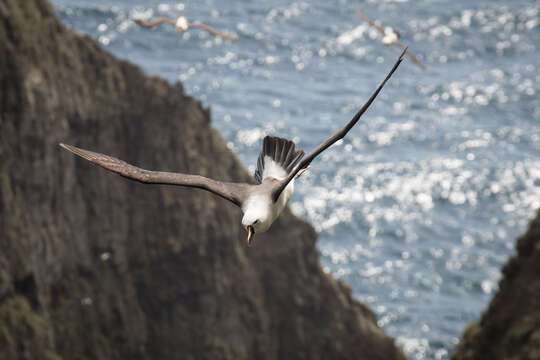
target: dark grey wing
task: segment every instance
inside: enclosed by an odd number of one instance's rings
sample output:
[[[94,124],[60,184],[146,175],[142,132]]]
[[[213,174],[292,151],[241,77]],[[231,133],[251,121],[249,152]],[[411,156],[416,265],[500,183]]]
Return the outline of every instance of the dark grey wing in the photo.
[[[191,26],[189,27],[200,28],[216,36],[229,40],[234,41],[238,41],[238,38],[235,37],[224,33],[218,32],[208,25],[200,23],[193,23],[189,25]]]
[[[176,21],[174,19],[161,17],[162,18],[158,18],[154,19],[148,21],[143,19],[133,19],[134,22],[143,27],[153,27],[163,23],[172,24],[170,25],[175,25]]]
[[[305,154],[303,150],[296,149],[294,142],[290,140],[272,136],[266,136],[263,141],[263,147],[259,156],[256,170],[254,176],[258,183],[261,184],[265,178],[263,177],[266,163],[265,158],[267,158],[275,162],[275,164],[282,168],[286,174],[290,173],[294,168],[298,162],[303,156]]]
[[[406,49],[406,54],[412,61],[422,69],[425,70],[425,67],[423,63],[419,60],[407,49],[406,48],[406,46],[405,46],[399,42],[396,42],[392,44],[396,46],[397,46],[402,49],[402,50]]]
[[[347,125],[338,131],[320,145],[303,159],[300,163],[287,177],[287,178],[281,181],[272,194],[274,202],[276,201],[289,182],[294,178],[299,171],[308,167],[315,157],[339,140],[343,138],[357,122],[363,114],[369,107],[400,64],[407,49],[405,49],[400,56],[389,73],[384,80],[378,87],[368,100],[363,106],[355,115]]]
[[[154,171],[147,170],[136,167],[116,158],[102,154],[82,149],[61,143],[61,147],[81,157],[106,169],[116,173],[126,178],[149,184],[164,184],[191,187],[207,190],[240,206],[247,197],[249,185],[240,183],[229,183],[213,180],[202,176],[177,173]]]

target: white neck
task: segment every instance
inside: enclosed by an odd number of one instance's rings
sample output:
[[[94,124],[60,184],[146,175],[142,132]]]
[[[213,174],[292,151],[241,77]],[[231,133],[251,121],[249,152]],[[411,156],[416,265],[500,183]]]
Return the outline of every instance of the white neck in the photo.
[[[275,203],[272,200],[270,194],[255,194],[248,198],[243,207],[244,215],[241,223],[245,226],[252,225],[257,233],[265,232],[277,218],[284,209],[294,190],[294,180],[289,183]],[[260,222],[255,223],[256,219]]]

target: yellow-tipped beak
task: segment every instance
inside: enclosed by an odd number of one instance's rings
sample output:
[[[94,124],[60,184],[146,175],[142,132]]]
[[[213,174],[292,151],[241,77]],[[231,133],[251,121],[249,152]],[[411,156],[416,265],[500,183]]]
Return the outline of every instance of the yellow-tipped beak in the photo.
[[[250,224],[247,228],[248,232],[247,241],[248,246],[251,246],[251,242],[252,238],[255,233],[255,232],[252,226]]]

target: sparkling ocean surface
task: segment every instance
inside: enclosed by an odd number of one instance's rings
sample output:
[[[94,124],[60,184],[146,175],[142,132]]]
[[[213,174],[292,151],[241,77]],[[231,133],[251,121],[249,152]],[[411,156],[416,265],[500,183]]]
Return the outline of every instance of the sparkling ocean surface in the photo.
[[[110,52],[172,82],[181,81],[187,93],[211,107],[213,122],[248,169],[254,170],[263,137],[268,133],[290,138],[308,152],[351,119],[390,69],[401,50],[381,45],[379,33],[361,20],[356,11],[400,31],[402,41],[426,66],[425,72],[406,59],[366,114],[348,136],[315,160],[310,170],[297,181],[291,207],[297,215],[313,223],[319,233],[318,247],[325,270],[349,284],[357,298],[371,305],[385,331],[395,337],[410,359],[448,359],[466,324],[478,319],[497,289],[501,266],[514,251],[516,237],[524,232],[540,201],[540,1],[520,0],[413,0],[323,1],[298,2],[277,0],[251,2],[206,0],[185,2],[114,0],[52,0],[61,19],[79,32],[90,35]],[[223,41],[195,28],[180,36],[170,25],[143,30],[129,20],[136,17],[176,16],[182,13],[192,22],[198,21],[239,37],[239,42]]]

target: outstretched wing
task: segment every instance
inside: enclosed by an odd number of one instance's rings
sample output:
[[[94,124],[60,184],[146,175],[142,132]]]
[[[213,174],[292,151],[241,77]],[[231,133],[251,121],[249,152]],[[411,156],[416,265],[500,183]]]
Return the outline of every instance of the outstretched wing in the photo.
[[[119,159],[106,155],[82,149],[72,146],[60,143],[59,145],[63,148],[89,161],[129,179],[148,184],[164,184],[191,187],[207,190],[240,206],[247,196],[248,184],[221,182],[201,176],[178,173],[151,171],[139,168],[129,164]]]
[[[378,87],[368,100],[347,125],[338,131],[320,145],[303,159],[295,169],[291,172],[289,174],[286,179],[282,180],[278,186],[277,186],[272,195],[274,201],[276,201],[289,182],[294,178],[299,171],[308,167],[315,157],[339,140],[343,138],[357,122],[363,114],[369,107],[402,61],[407,49],[405,49],[389,73],[384,80]]]
[[[216,36],[229,40],[233,41],[237,41],[238,40],[236,37],[226,34],[217,31],[208,25],[201,23],[194,23],[190,24],[190,27],[199,28],[200,28]]]
[[[365,16],[362,12],[358,11],[357,10],[357,15],[363,19],[361,20],[363,20],[376,29],[384,36],[385,35],[385,31],[383,27],[378,25]]]
[[[399,42],[394,42],[393,45],[397,46],[403,50],[407,49],[406,50],[406,55],[417,65],[422,69],[425,70],[425,68],[424,64],[413,55],[404,45]]]
[[[174,25],[176,21],[174,19],[161,17],[162,18],[157,18],[149,21],[142,19],[133,19],[134,22],[143,27],[153,27],[164,23]]]

